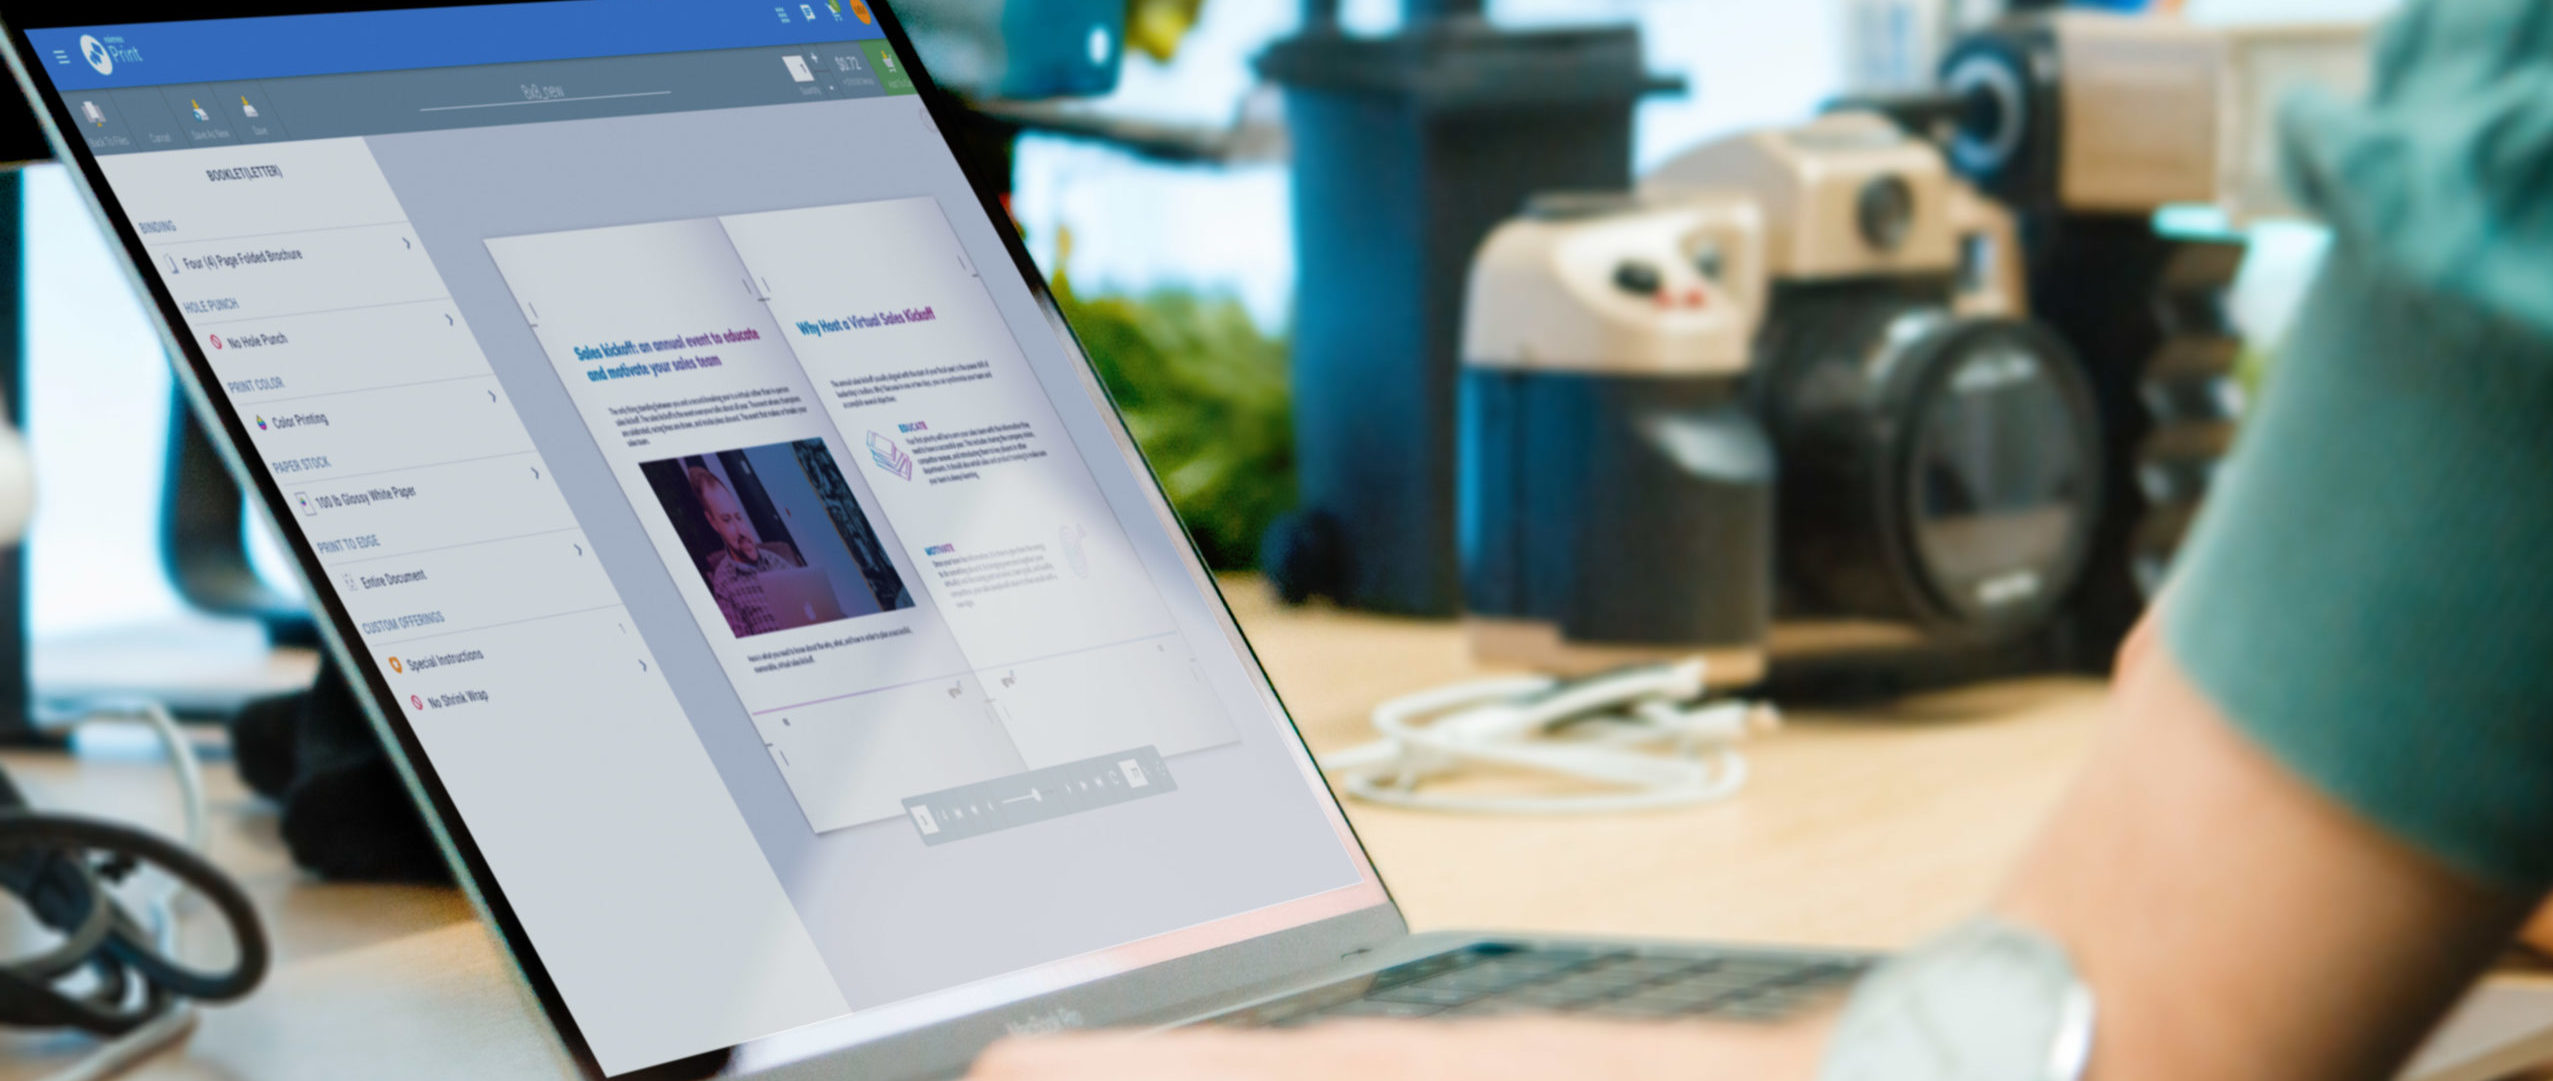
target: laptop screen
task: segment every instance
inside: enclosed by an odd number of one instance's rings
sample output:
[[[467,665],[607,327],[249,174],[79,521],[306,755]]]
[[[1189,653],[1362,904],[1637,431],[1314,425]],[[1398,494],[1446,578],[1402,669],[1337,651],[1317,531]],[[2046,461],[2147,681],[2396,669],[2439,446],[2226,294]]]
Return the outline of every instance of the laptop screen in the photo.
[[[890,1032],[1383,902],[1378,884],[1101,393],[966,178],[867,0],[780,3],[558,2],[28,30],[38,89],[57,96],[119,222],[245,439],[240,449],[358,663],[370,666],[548,981],[601,1071],[614,1074],[792,1032],[834,1041]]]

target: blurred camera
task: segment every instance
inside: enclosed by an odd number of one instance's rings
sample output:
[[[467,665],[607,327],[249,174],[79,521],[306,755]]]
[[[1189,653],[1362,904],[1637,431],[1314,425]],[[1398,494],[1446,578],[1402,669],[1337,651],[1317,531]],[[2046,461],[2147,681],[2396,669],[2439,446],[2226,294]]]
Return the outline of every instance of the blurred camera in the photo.
[[[1494,233],[1475,261],[1466,316],[1459,503],[1463,583],[1483,658],[1563,671],[1703,652],[1723,685],[1771,675],[1777,694],[1886,692],[2016,671],[2101,667],[2164,577],[2240,421],[2242,340],[2226,304],[2253,217],[2291,213],[2275,180],[2274,103],[2300,85],[2346,95],[2365,84],[2363,24],[2227,28],[2072,9],[2009,16],[1953,43],[1932,91],[1844,103],[1814,124],[1736,136],[1692,150],[1652,173],[1637,195],[1545,199]]]
[[[2014,219],[1950,171],[1939,148],[1882,115],[1845,111],[1796,128],[1748,133],[1695,149],[1658,170],[1634,195],[1546,197],[1490,235],[1473,264],[1466,314],[1461,419],[1460,550],[1476,651],[1487,659],[1567,672],[1699,652],[1719,685],[1756,683],[1774,659],[1865,656],[1915,648],[1997,649],[2049,629],[2081,578],[2102,507],[2103,439],[2085,373],[2061,337],[2028,318]]]

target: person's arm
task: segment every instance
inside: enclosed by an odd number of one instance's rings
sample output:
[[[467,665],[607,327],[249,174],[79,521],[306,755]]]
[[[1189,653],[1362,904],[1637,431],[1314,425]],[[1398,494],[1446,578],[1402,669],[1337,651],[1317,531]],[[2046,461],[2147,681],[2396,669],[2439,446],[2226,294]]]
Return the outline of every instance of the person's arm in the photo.
[[[2116,727],[2006,895],[2005,907],[2067,940],[2100,997],[2095,1078],[2387,1077],[2553,883],[2553,449],[2553,17],[2544,0],[2428,0],[2411,4],[2379,34],[2367,99],[2294,101],[2282,127],[2294,189],[2332,227],[2332,249],[2176,571],[2171,594],[2118,684],[2122,715],[2145,721]]]
[[[2529,908],[2523,895],[2482,886],[2356,816],[2269,757],[2208,701],[2159,643],[2130,649],[2116,685],[2115,709],[2088,767],[2036,842],[1996,908],[2050,932],[2067,944],[2098,1003],[2091,1081],[2384,1078],[2392,1072],[2507,939]]]

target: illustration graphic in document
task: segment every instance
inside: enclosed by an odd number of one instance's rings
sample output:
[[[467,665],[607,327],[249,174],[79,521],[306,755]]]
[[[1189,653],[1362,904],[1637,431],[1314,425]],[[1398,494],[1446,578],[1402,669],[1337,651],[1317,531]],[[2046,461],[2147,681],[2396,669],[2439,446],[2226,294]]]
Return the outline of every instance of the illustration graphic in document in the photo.
[[[882,470],[903,480],[911,481],[913,465],[912,458],[891,439],[875,431],[869,431],[867,435],[867,444],[873,462]]]

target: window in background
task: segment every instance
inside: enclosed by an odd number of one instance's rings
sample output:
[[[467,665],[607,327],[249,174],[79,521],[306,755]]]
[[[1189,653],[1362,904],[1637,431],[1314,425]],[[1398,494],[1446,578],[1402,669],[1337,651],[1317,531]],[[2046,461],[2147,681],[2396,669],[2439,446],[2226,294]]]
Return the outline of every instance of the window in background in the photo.
[[[1291,309],[1293,282],[1289,184],[1281,162],[1224,169],[1160,165],[1092,143],[1032,135],[1019,145],[1013,207],[1042,266],[1069,273],[1083,292],[1141,293],[1169,285],[1236,296],[1270,332],[1281,332]],[[1517,27],[1630,20],[1640,24],[1652,71],[1685,77],[1689,93],[1644,102],[1637,118],[1634,169],[1639,173],[1702,141],[1737,130],[1803,120],[1843,86],[1846,11],[1840,2],[1764,3],[1759,0],[1488,0],[1492,19]],[[1169,65],[1129,53],[1118,91],[1092,104],[1112,114],[1207,126],[1228,125],[1257,80],[1250,61],[1272,40],[1295,31],[1299,0],[1206,0],[1201,18]],[[2187,0],[2189,16],[2204,23],[2380,18],[2397,0]],[[1387,34],[1400,23],[1401,0],[1342,0],[1342,22],[1353,34]],[[1072,237],[1069,255],[1059,249],[1067,230]]]
[[[1293,284],[1290,187],[1283,162],[1225,168],[1161,165],[1088,142],[1032,135],[1018,146],[1013,208],[1042,267],[1069,274],[1083,293],[1141,293],[1168,286],[1237,297],[1268,332],[1282,332],[1291,311]],[[1517,27],[1634,21],[1641,25],[1652,72],[1683,76],[1693,91],[1644,102],[1636,119],[1635,172],[1717,134],[1805,117],[1837,90],[1839,65],[1836,17],[1827,3],[1769,4],[1755,0],[1490,0],[1491,19]],[[1299,0],[1206,0],[1200,20],[1169,65],[1129,53],[1118,91],[1092,105],[1114,115],[1213,127],[1229,124],[1258,80],[1250,61],[1272,41],[1296,30]],[[1343,0],[1342,22],[1353,34],[1386,34],[1400,23],[1400,0]]]
[[[56,700],[145,693],[182,707],[210,708],[244,695],[285,689],[308,679],[307,663],[269,659],[262,628],[250,622],[211,618],[189,608],[170,585],[160,563],[158,531],[172,379],[160,340],[108,241],[60,165],[26,170],[24,217],[27,299],[25,406],[38,495],[27,554],[32,662],[38,695]],[[252,537],[252,550],[269,549],[259,569],[290,592],[292,576],[262,537]]]
[[[186,609],[158,567],[157,518],[172,379],[159,339],[114,253],[61,165],[31,167],[25,174],[25,223],[28,305],[26,407],[39,496],[29,544],[31,633],[41,640],[177,620]]]

